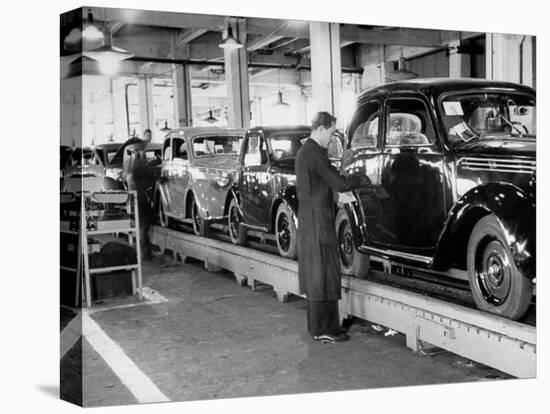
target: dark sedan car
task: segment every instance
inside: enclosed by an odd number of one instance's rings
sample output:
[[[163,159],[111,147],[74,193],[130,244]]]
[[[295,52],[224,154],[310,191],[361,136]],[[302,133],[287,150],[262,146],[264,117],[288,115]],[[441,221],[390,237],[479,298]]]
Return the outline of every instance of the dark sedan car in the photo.
[[[247,232],[260,232],[263,238],[275,238],[280,256],[294,259],[297,255],[296,247],[297,213],[298,205],[296,195],[295,157],[304,139],[310,136],[312,130],[307,126],[279,126],[275,127],[256,127],[247,131],[243,144],[229,212],[229,233],[234,244],[244,244]],[[336,136],[331,140],[328,150],[333,163],[339,163],[342,153],[341,140]]]
[[[535,275],[535,221],[536,115],[535,92],[531,88],[510,83],[469,79],[455,80],[425,79],[389,84],[366,91],[358,99],[358,105],[346,132],[348,147],[341,166],[345,172],[360,171],[368,176],[372,184],[355,192],[356,202],[347,205],[339,211],[336,222],[343,272],[362,276],[367,272],[369,255],[405,265],[421,268],[438,275],[459,277],[468,281],[476,304],[481,309],[513,319],[519,318],[526,312],[531,300]]]

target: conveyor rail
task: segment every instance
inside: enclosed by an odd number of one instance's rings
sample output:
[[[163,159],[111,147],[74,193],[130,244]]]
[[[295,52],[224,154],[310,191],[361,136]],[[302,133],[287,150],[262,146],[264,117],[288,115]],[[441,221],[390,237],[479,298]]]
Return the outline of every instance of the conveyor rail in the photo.
[[[416,352],[420,349],[423,341],[520,378],[536,377],[536,328],[487,313],[401,289],[351,277],[342,276],[342,299],[340,303],[341,317],[354,316],[394,329],[406,335],[407,346]],[[301,296],[299,292],[297,272],[297,262],[267,253],[221,241],[197,236],[169,229],[153,226],[150,231],[151,241],[163,251],[168,250],[184,259],[189,256],[203,261],[206,269],[210,271],[225,269],[234,273],[237,283],[243,286],[247,283],[254,291],[257,281],[271,285],[280,301],[285,302],[290,294]]]

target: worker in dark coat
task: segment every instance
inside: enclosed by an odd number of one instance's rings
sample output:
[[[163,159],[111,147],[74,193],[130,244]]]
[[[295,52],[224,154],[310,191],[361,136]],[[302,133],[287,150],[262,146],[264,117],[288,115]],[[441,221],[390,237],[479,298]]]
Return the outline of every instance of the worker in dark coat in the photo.
[[[335,129],[336,118],[326,112],[318,112],[312,120],[312,133],[298,152],[295,162],[297,179],[298,213],[298,243],[299,279],[300,291],[307,297],[307,314],[308,330],[315,340],[326,342],[340,342],[349,339],[340,326],[338,306],[338,301],[341,297],[341,279],[337,240],[335,228],[335,201],[333,195],[333,190],[340,192],[348,191],[360,187],[363,180],[358,176],[343,176],[331,165],[327,153],[327,148]]]

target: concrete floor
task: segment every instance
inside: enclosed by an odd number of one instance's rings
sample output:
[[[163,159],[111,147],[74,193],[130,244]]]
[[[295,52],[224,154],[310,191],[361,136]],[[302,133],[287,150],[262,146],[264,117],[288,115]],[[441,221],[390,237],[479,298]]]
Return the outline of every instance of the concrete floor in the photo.
[[[430,355],[413,354],[405,345],[405,338],[400,334],[385,337],[385,331],[377,332],[367,321],[355,320],[350,329],[351,341],[339,344],[323,344],[312,341],[305,331],[305,301],[292,296],[288,303],[279,303],[270,287],[261,285],[254,293],[247,287],[238,287],[231,273],[207,273],[200,262],[182,264],[163,257],[144,265],[144,285],[158,292],[168,300],[164,303],[139,305],[134,307],[109,309],[109,302],[104,310],[92,313],[91,317],[157,387],[172,401],[259,396],[461,382],[508,378],[505,374],[441,350]],[[83,406],[100,406],[138,403],[136,398],[84,337],[61,361],[66,373],[64,381],[66,385],[79,371],[71,368],[71,360],[82,350]]]

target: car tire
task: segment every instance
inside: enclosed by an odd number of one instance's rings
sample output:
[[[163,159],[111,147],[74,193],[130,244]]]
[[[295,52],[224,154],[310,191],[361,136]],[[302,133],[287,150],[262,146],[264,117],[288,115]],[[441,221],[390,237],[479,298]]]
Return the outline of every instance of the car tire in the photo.
[[[531,301],[533,289],[533,282],[522,274],[515,264],[504,233],[502,226],[495,216],[491,214],[480,219],[474,227],[469,239],[467,253],[467,267],[470,286],[474,301],[479,309],[514,320],[521,318],[527,310]]]
[[[170,217],[166,215],[165,209],[163,201],[159,198],[157,204],[157,214],[160,226],[164,228],[168,228],[172,226],[172,221]]]
[[[365,278],[367,275],[370,263],[370,259],[369,255],[361,254],[356,248],[354,243],[350,220],[347,212],[344,208],[340,208],[337,214],[335,223],[338,245],[338,250],[340,261],[341,272],[346,275],[354,276],[358,278]]]
[[[228,233],[230,237],[232,243],[238,245],[246,245],[246,232],[242,225],[242,218],[238,208],[238,203],[236,199],[232,198],[229,206],[228,213]]]
[[[198,205],[196,202],[196,198],[192,196],[191,205],[191,215],[192,225],[193,231],[195,235],[202,236],[206,237],[209,232],[209,223],[204,219],[200,215],[198,209]]]
[[[278,207],[275,218],[275,236],[279,253],[283,257],[291,259],[295,259],[297,256],[297,231],[293,217],[293,213],[287,203],[283,202]]]

